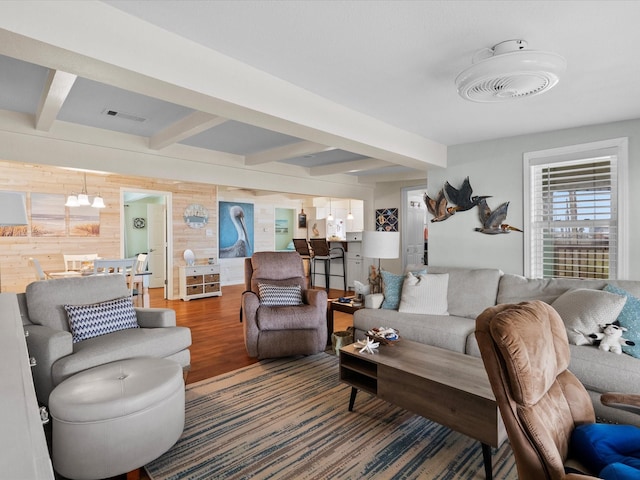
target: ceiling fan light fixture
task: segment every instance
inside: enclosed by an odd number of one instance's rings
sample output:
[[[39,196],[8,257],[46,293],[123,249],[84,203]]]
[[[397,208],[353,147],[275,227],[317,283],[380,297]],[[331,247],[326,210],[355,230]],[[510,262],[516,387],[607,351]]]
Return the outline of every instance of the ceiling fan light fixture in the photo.
[[[562,74],[566,69],[566,60],[560,55],[550,52],[526,50],[527,42],[523,40],[509,40],[498,44],[488,51],[489,56],[479,60],[459,74],[455,80],[459,95],[466,100],[483,103],[490,103],[507,101],[513,99],[535,96],[548,91],[558,83]]]

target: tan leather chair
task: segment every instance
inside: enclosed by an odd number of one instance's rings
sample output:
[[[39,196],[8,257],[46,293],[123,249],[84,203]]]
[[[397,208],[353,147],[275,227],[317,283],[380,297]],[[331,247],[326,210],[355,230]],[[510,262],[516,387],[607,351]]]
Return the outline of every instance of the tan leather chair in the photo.
[[[324,350],[327,344],[327,293],[323,290],[306,289],[306,279],[304,275],[302,257],[296,252],[255,252],[252,257],[245,259],[245,291],[242,295],[242,318],[244,325],[244,336],[246,348],[249,356],[262,359],[298,355],[306,355],[318,353]],[[279,287],[300,287],[302,303],[297,305],[265,305],[266,298],[260,295],[259,284],[272,286]]]
[[[597,478],[595,472],[589,472],[569,456],[569,445],[572,433],[578,425],[595,422],[594,409],[587,391],[577,378],[569,371],[570,353],[565,327],[558,313],[549,304],[539,301],[516,304],[503,304],[486,309],[476,320],[476,336],[484,364],[501,413],[515,458],[519,480],[566,479],[584,479]],[[601,400],[603,404],[640,412],[640,395],[603,394]],[[586,474],[565,473],[566,465]]]

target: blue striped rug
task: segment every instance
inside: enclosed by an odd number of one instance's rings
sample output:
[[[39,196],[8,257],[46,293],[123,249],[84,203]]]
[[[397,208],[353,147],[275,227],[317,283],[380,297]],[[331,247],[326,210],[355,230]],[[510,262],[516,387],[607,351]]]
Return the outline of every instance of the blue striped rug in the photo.
[[[186,423],[182,438],[166,453],[145,467],[152,480],[185,479],[293,479],[298,480],[343,479],[485,479],[480,444],[472,439],[380,400],[364,392],[359,392],[353,413],[348,411],[350,387],[339,382],[337,357],[322,352],[314,356],[264,361],[220,376],[189,385],[186,394]],[[500,449],[493,451],[494,479],[517,479],[517,474],[510,448],[506,442]]]

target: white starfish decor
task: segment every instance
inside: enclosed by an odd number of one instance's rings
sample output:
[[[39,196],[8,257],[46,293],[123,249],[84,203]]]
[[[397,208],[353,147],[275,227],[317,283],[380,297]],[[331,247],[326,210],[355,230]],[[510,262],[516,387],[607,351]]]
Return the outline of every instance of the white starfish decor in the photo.
[[[363,347],[358,351],[361,353],[368,353],[373,354],[377,352],[377,348],[379,347],[380,343],[373,340],[369,338],[364,339],[366,340],[358,340],[357,343],[359,347]]]

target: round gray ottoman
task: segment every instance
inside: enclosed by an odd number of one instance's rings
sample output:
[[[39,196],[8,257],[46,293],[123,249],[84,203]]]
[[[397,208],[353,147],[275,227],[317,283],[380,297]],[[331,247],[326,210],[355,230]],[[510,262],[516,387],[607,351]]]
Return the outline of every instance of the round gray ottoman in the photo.
[[[52,392],[49,399],[49,407],[52,420],[52,456],[54,469],[63,476],[75,480],[91,480],[111,477],[135,470],[163,454],[174,444],[183,432],[185,409],[184,384],[181,365],[168,359],[142,357],[113,362],[78,373],[59,384]]]

